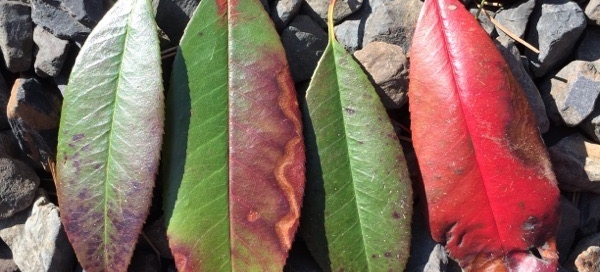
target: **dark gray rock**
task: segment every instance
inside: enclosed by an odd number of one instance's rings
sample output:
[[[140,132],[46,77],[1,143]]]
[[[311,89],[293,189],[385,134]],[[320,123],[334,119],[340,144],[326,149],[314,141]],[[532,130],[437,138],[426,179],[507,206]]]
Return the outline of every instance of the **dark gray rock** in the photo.
[[[566,268],[572,271],[587,272],[596,272],[600,270],[591,270],[589,269],[600,268],[600,259],[597,257],[600,256],[600,233],[598,233],[593,235],[585,237],[579,241],[579,242],[570,254],[568,259],[565,264],[565,268]],[[585,264],[584,260],[590,261]]]
[[[594,110],[587,118],[583,120],[580,126],[585,133],[597,143],[600,143],[600,105],[595,105],[595,109]]]
[[[151,252],[147,252],[142,250],[136,249],[132,257],[130,265],[127,272],[158,272],[163,271],[160,267],[160,263],[157,255]]]
[[[559,262],[562,263],[567,259],[569,251],[575,240],[576,233],[579,227],[580,212],[576,205],[563,196],[561,196],[560,201],[560,223],[558,227],[556,242],[559,255]]]
[[[6,111],[10,93],[10,91],[2,75],[0,75],[0,130],[2,130],[6,129],[10,127],[6,115]]]
[[[580,212],[580,216],[578,221],[578,229],[577,234],[580,236],[589,236],[594,234],[600,232],[600,194],[585,192],[581,192],[576,199],[577,203],[577,208]]]
[[[290,21],[300,10],[303,0],[277,0],[273,5],[273,7],[270,12],[270,16],[278,30],[285,28]]]
[[[156,20],[158,25],[174,44],[178,44],[183,34],[184,30],[200,1],[201,0],[154,0],[159,1],[157,7]]]
[[[526,96],[530,106],[536,118],[540,133],[544,133],[548,131],[550,123],[546,114],[546,109],[538,89],[533,81],[523,66],[521,60],[521,56],[516,46],[512,42],[508,42],[505,46],[497,42],[496,43],[497,47],[508,64]]]
[[[600,0],[590,0],[586,6],[585,9],[585,14],[588,18],[588,22],[593,25],[597,25],[596,26],[600,25]]]
[[[147,224],[144,229],[145,234],[161,256],[169,259],[173,259],[172,253],[170,249],[168,244],[168,240],[166,234],[166,229],[165,225],[164,216],[162,216],[150,224]]]
[[[592,61],[600,60],[600,46],[598,46],[600,43],[600,27],[592,26],[588,26],[584,32],[582,36],[581,40],[575,52],[575,56],[577,60]]]
[[[401,47],[383,42],[371,42],[362,49],[354,53],[355,57],[366,71],[374,85],[384,105],[387,109],[397,109],[403,106],[407,102],[408,82],[408,60]]]
[[[2,51],[6,67],[12,72],[23,72],[30,68],[32,59],[33,33],[33,26],[31,16],[31,6],[17,1],[0,0],[0,50]]]
[[[13,253],[13,259],[21,271],[39,271],[43,272],[64,271],[71,271],[75,263],[75,257],[71,246],[63,229],[60,221],[58,208],[48,200],[43,190],[38,190],[38,196],[31,207],[27,210],[23,211],[12,217],[0,221],[0,237],[11,249]]]
[[[0,157],[0,218],[7,218],[22,210],[26,209],[33,201],[35,193],[40,181],[34,170],[24,163],[1,154]]]
[[[327,44],[327,33],[315,22],[308,16],[304,15],[297,15],[290,23],[281,34],[282,43],[285,49],[292,77],[296,83],[310,79],[323,52]]]
[[[302,13],[311,16],[316,22],[322,26],[326,26],[329,1],[319,0],[304,0],[304,3],[302,7]],[[363,0],[340,0],[335,3],[333,18],[335,23],[338,23],[353,13],[360,9],[363,3]]]
[[[43,27],[57,37],[62,39],[73,40],[81,42],[88,36],[91,30],[99,20],[104,12],[103,1],[93,0],[30,0],[32,7],[32,17],[35,24]]]
[[[1,239],[0,242],[0,272],[18,272],[19,270],[18,266],[14,263],[12,251],[10,249]]]
[[[578,192],[582,191],[600,193],[600,145],[589,142],[583,135],[576,133],[563,139],[553,146],[548,149],[554,172],[558,181],[560,189],[569,192]]]
[[[46,30],[39,26],[34,29],[33,39],[38,48],[34,65],[36,74],[41,77],[54,77],[59,75],[67,55],[68,54],[69,42],[56,37]]]
[[[573,61],[563,68],[553,76],[545,79],[540,85],[540,91],[545,104],[548,116],[555,124],[565,124],[568,126],[577,126],[592,113],[597,98],[600,93],[600,74],[596,63],[581,61]]]
[[[522,0],[506,8],[499,10],[496,14],[494,18],[502,25],[513,33],[521,38],[523,38],[527,28],[527,24],[530,16],[534,8],[535,4],[535,0]],[[496,28],[498,35],[508,37],[502,30]]]
[[[48,162],[54,152],[60,115],[61,104],[60,97],[57,90],[43,83],[33,76],[29,78],[20,78],[16,80],[13,86],[7,109],[7,115],[11,128],[19,143],[20,148],[33,162],[36,167],[40,166],[49,171]]]
[[[418,16],[422,6],[422,2],[418,0],[391,1],[387,0],[364,0],[363,4],[361,9],[348,17],[335,28],[336,37],[341,44],[352,53],[369,43],[375,41],[382,41],[400,46],[408,55],[412,37]]]
[[[578,39],[583,32],[586,26],[586,19],[582,9],[576,3],[566,0],[545,0],[537,3],[529,23],[529,28],[527,40],[540,50],[539,55],[530,51],[526,51],[526,55],[531,62],[532,71],[535,77],[541,77],[568,58]]]

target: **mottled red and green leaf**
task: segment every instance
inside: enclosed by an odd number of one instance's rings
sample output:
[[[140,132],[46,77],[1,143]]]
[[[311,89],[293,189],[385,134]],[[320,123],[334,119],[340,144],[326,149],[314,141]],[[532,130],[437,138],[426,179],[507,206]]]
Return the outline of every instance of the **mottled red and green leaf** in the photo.
[[[278,36],[261,4],[257,0],[217,1],[210,0],[201,2],[185,32],[174,65],[170,90],[167,99],[167,118],[164,153],[165,187],[165,210],[167,218],[167,235],[179,271],[281,271],[297,227],[304,188],[304,150],[301,129],[301,120],[294,87],[289,72],[286,58]]]

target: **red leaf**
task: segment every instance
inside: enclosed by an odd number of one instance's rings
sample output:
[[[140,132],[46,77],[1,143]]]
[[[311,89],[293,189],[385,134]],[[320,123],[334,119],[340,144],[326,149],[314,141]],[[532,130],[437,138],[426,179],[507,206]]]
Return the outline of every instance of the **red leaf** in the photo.
[[[446,245],[451,257],[455,258],[466,271],[556,271],[558,257],[555,248],[555,237],[558,221],[557,211],[559,194],[546,149],[537,130],[535,119],[517,82],[491,40],[471,15],[458,0],[426,0],[416,28],[411,54],[410,97],[413,141],[423,177],[428,205],[431,232],[434,239]],[[542,258],[537,258],[529,251],[536,247]]]

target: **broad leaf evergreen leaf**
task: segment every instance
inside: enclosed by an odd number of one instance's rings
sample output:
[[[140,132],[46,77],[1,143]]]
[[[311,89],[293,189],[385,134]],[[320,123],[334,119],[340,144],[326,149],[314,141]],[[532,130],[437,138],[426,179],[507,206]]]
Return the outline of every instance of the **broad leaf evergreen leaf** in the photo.
[[[62,222],[79,261],[86,271],[126,271],[143,224],[148,213],[158,166],[163,130],[164,110],[160,52],[153,12],[149,0],[119,0],[107,13],[90,34],[77,57],[64,96],[56,160],[56,182]]]
[[[412,45],[409,94],[412,138],[423,179],[427,202],[431,235],[437,241],[444,244],[449,253],[465,271],[528,271],[533,272],[556,271],[558,263],[556,247],[556,233],[558,224],[559,192],[545,146],[539,134],[534,116],[517,80],[490,38],[459,0],[426,0],[417,24]],[[537,247],[538,257],[530,251]]]
[[[331,1],[329,13],[329,42],[318,64],[306,93],[304,117],[307,152],[307,187],[302,219],[302,232],[309,248],[321,266],[326,271],[403,271],[408,257],[410,240],[410,226],[412,210],[412,188],[402,150],[386,112],[373,86],[359,65],[347,51],[334,39],[332,17],[334,1]]]
[[[301,119],[294,86],[288,68],[286,57],[278,35],[259,0],[202,0],[185,31],[175,58],[170,88],[167,97],[167,116],[165,141],[163,157],[165,194],[164,205],[169,242],[178,271],[282,271],[297,228],[305,180],[305,154],[301,130]]]

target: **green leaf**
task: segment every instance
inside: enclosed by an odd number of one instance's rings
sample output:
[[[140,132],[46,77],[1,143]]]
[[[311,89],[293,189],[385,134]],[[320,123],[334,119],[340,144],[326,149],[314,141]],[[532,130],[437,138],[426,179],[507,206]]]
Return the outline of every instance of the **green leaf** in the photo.
[[[56,172],[57,190],[63,224],[80,262],[86,271],[126,271],[137,239],[149,210],[155,178],[158,166],[163,129],[164,112],[159,43],[151,5],[148,0],[119,0],[94,29],[83,46],[74,65],[64,97],[57,152]]]
[[[277,33],[259,0],[205,0],[200,3],[184,34],[174,63],[171,86],[167,96],[167,119],[163,162],[165,183],[164,209],[166,214],[167,234],[177,267],[181,271],[281,271],[297,227],[304,186],[304,150],[301,131],[301,118],[286,58]]]
[[[307,188],[302,220],[302,228],[307,245],[325,271],[403,271],[409,253],[410,233],[410,222],[412,211],[412,189],[402,150],[383,106],[372,85],[358,64],[334,38],[332,21],[330,17],[329,24],[330,40],[315,71],[307,91],[305,107],[305,130],[307,149]]]

